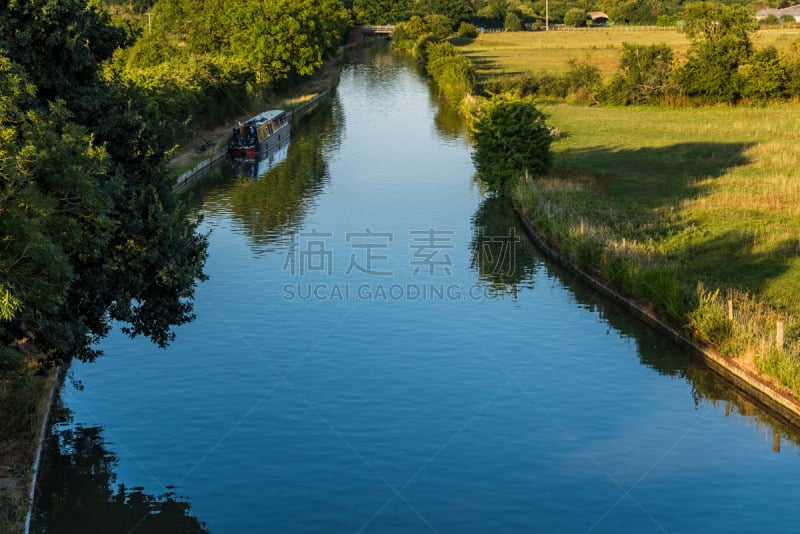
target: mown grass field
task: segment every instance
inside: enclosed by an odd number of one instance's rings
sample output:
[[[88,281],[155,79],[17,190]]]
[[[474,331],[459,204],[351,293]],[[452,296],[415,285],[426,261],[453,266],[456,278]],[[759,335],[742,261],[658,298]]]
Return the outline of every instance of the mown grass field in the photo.
[[[456,41],[462,52],[472,59],[480,77],[517,74],[531,72],[562,72],[566,70],[568,59],[586,60],[599,67],[605,77],[611,76],[619,66],[619,54],[623,41],[645,44],[665,43],[681,54],[688,50],[690,42],[686,35],[672,28],[659,29],[617,28],[610,27],[602,29],[540,32],[514,32],[482,33],[477,39],[470,41]],[[781,49],[788,46],[791,41],[800,37],[800,28],[784,29],[777,28],[758,31],[752,40],[757,48],[771,45]]]

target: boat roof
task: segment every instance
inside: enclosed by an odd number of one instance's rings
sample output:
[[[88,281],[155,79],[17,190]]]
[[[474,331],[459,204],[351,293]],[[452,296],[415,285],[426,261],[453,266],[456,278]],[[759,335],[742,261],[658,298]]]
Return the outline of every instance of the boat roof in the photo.
[[[285,113],[285,110],[267,110],[249,119],[242,124],[248,125],[251,124],[259,124],[276,118]]]

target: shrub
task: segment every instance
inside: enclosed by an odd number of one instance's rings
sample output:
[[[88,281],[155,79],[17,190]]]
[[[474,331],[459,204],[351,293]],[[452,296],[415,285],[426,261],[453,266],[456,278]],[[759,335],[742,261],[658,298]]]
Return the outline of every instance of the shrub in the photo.
[[[440,92],[451,104],[456,105],[466,96],[474,91],[477,81],[473,65],[470,60],[460,54],[451,43],[428,43],[425,48],[426,60],[426,70],[436,83]]]
[[[679,18],[675,15],[671,15],[663,14],[657,17],[656,22],[656,26],[665,27],[676,26]]]
[[[719,289],[710,292],[705,290],[702,285],[698,285],[697,292],[697,305],[688,315],[689,325],[695,336],[706,342],[719,347],[728,342],[734,333],[734,323],[727,318],[724,308],[719,301]]]
[[[769,14],[760,20],[760,23],[766,25],[771,25],[778,24],[779,20],[777,16],[773,14]]]
[[[753,54],[748,64],[740,67],[743,83],[743,95],[764,100],[782,97],[785,93],[788,77],[786,71],[781,63],[776,49],[770,46]]]
[[[470,38],[470,39],[478,37],[479,31],[477,27],[473,24],[466,22],[462,22],[459,26],[457,33],[458,37],[463,38]]]
[[[570,8],[564,16],[564,25],[572,27],[585,27],[587,24],[588,14],[585,10],[577,8]]]
[[[671,78],[673,59],[673,51],[666,44],[646,45],[623,43],[621,63],[618,71],[601,92],[601,99],[609,103],[625,105],[636,104],[654,104],[658,103],[672,92]]]
[[[444,40],[452,33],[453,23],[451,19],[443,15],[435,14],[424,16],[424,22],[427,27],[429,32],[433,34],[438,40]]]
[[[573,58],[568,61],[568,67],[567,71],[563,76],[565,91],[564,97],[570,94],[574,94],[583,91],[587,93],[593,93],[599,88],[602,82],[602,76],[598,67],[587,62],[581,62]]]
[[[490,80],[485,87],[486,91],[492,94],[507,93],[520,97],[534,96],[558,98],[563,99],[573,95],[572,100],[589,101],[600,86],[603,79],[599,68],[586,62],[581,62],[571,58],[568,69],[564,74],[558,75],[552,73],[530,74],[523,74]]]
[[[527,172],[533,175],[542,175],[548,172],[552,163],[552,156],[550,151],[551,137],[545,122],[545,115],[529,101],[504,95],[495,95],[481,106],[473,124],[473,137],[475,144],[473,156],[477,169],[478,177],[489,190],[503,194],[507,192],[511,183]]]
[[[522,26],[521,22],[519,18],[513,11],[509,10],[506,15],[504,22],[504,27],[506,31],[514,32],[522,30]]]
[[[796,39],[781,55],[781,62],[787,75],[786,84],[786,93],[790,96],[800,96],[800,39]]]
[[[640,279],[640,294],[673,319],[681,318],[685,309],[684,296],[679,274],[673,268],[658,268],[642,271]]]
[[[413,48],[415,43],[424,35],[429,34],[429,28],[423,19],[418,16],[413,16],[408,21],[396,24],[392,33],[392,46],[399,49],[405,50],[409,50]]]

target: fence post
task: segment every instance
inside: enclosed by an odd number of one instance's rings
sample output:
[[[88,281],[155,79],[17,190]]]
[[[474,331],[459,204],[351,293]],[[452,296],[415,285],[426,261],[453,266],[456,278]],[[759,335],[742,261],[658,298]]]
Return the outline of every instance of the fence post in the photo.
[[[728,316],[729,320],[733,320],[733,304],[732,299],[728,299],[727,303],[728,307]]]
[[[784,342],[784,323],[781,319],[777,321],[776,336],[776,344],[778,349],[782,349]]]

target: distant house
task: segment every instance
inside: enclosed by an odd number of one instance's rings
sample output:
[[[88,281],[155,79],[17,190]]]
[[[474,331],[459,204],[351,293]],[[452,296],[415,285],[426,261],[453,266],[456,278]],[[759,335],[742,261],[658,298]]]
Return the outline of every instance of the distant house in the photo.
[[[773,15],[779,19],[787,15],[793,17],[796,22],[800,22],[800,4],[790,7],[779,9],[772,8],[768,9],[757,10],[756,17],[759,21],[771,15]]]
[[[591,26],[605,26],[608,21],[608,15],[601,11],[595,11],[589,12],[589,16],[591,19]]]

